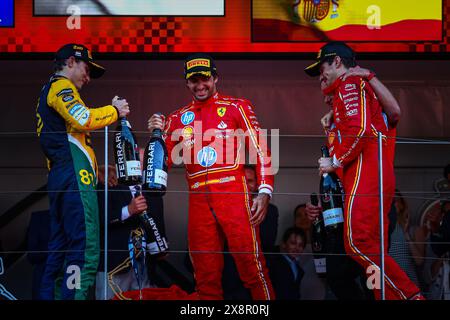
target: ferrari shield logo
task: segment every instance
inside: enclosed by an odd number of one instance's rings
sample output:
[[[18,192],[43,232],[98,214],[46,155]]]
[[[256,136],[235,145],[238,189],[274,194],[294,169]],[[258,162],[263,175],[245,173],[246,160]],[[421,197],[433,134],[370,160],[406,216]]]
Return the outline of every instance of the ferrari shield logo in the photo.
[[[226,107],[221,107],[217,109],[217,114],[221,117],[223,117],[225,115],[226,111]]]

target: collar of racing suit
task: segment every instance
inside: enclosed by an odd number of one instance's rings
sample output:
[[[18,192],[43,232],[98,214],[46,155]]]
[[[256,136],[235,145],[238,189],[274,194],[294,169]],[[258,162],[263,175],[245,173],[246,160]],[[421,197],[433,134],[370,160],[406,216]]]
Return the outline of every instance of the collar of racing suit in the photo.
[[[335,91],[339,86],[343,80],[343,76],[345,76],[343,75],[339,77],[331,84],[331,85],[323,89],[322,91],[324,95],[330,95],[334,93]]]

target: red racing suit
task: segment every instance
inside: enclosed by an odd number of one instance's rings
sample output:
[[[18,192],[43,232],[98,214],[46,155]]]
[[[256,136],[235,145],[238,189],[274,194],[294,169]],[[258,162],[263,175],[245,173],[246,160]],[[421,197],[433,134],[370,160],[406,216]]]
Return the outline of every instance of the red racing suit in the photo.
[[[270,154],[265,141],[257,136],[261,129],[249,101],[220,95],[217,93],[204,102],[195,101],[171,114],[167,119],[164,136],[169,156],[169,168],[174,161],[181,162],[180,152],[186,168],[186,175],[189,186],[189,212],[188,233],[189,249],[194,269],[197,289],[200,299],[224,299],[221,282],[222,277],[224,237],[226,239],[235,261],[241,278],[245,286],[250,289],[253,299],[261,300],[274,299],[274,293],[268,275],[259,237],[259,228],[250,224],[251,210],[251,202],[247,187],[243,166],[245,162],[245,149],[249,151],[250,161],[255,160],[260,193],[272,194],[274,178],[271,173]]]
[[[378,157],[377,131],[381,131],[385,136],[388,130],[383,119],[381,106],[368,82],[359,77],[349,77],[344,81],[341,76],[332,85],[324,90],[324,94],[333,94],[333,106],[336,128],[340,134],[340,139],[334,139],[333,154],[342,166],[341,176],[344,186],[345,193],[344,228],[344,239],[346,252],[366,269],[368,276],[375,274],[379,277],[380,254]],[[419,293],[419,289],[407,276],[400,267],[387,253],[387,244],[385,250],[385,295],[387,299],[408,299]],[[388,238],[388,213],[390,209],[395,189],[395,182],[393,168],[393,147],[387,145],[386,139],[383,139],[383,151],[384,225],[385,245]],[[379,287],[374,286],[376,298],[380,298],[380,292]]]

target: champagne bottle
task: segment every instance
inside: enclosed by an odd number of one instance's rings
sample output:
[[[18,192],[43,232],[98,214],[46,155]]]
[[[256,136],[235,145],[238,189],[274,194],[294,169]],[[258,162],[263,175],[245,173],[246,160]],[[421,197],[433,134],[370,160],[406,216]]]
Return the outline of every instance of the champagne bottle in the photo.
[[[126,117],[121,117],[115,134],[114,143],[114,152],[117,176],[119,184],[130,186],[142,183],[141,182],[142,178],[141,166],[139,156],[139,151],[136,138],[131,130],[131,126]]]
[[[162,131],[155,128],[145,150],[143,169],[143,190],[156,191],[158,195],[164,195],[167,187],[168,155],[167,149],[164,141],[162,137]]]
[[[324,254],[326,249],[325,244],[325,240],[326,236],[323,218],[319,216],[312,222],[312,230],[311,235],[312,249],[314,257],[314,262],[316,273],[319,277],[326,277],[326,258]],[[317,206],[318,204],[318,198],[316,193],[312,193],[310,197],[312,205]]]
[[[323,211],[323,217],[325,228],[327,232],[334,232],[343,227],[343,212],[344,196],[343,185],[335,172],[331,172],[329,173],[324,173],[321,178],[320,183],[320,194]],[[321,149],[323,157],[330,157],[328,149],[326,146],[322,146]]]
[[[162,233],[162,229],[151,215],[151,214],[146,211],[144,211],[139,215],[139,219],[147,235],[148,243],[148,251],[150,255],[161,255],[165,254],[169,247],[166,239],[164,234]],[[141,196],[141,187],[142,186],[138,185],[134,187],[136,191],[135,197]]]

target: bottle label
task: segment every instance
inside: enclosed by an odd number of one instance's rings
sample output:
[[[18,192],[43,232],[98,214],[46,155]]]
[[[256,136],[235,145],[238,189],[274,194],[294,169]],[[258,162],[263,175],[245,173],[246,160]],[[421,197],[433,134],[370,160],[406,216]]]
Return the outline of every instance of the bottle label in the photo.
[[[165,186],[166,188],[167,186],[167,177],[168,177],[167,173],[163,170],[159,169],[155,169],[155,178],[154,182],[157,184],[160,184]]]
[[[314,258],[314,262],[316,273],[326,273],[326,259],[325,257],[323,258]]]
[[[127,175],[130,176],[140,176],[141,174],[141,168],[140,161],[135,161],[135,160],[133,161],[127,161]]]
[[[152,255],[159,254],[159,253],[167,251],[168,247],[167,241],[166,241],[165,237],[162,237],[161,243],[159,243],[155,241],[147,244],[147,249],[150,255]]]
[[[324,221],[325,226],[335,225],[336,224],[343,223],[344,221],[342,208],[334,208],[323,211],[323,215]]]
[[[125,177],[125,164],[123,152],[123,147],[122,143],[121,132],[117,132],[115,136],[115,148],[116,154],[115,152],[116,158],[116,166],[117,176],[119,179]]]
[[[147,248],[150,255],[158,254],[160,251],[156,242],[152,242],[147,245]]]

